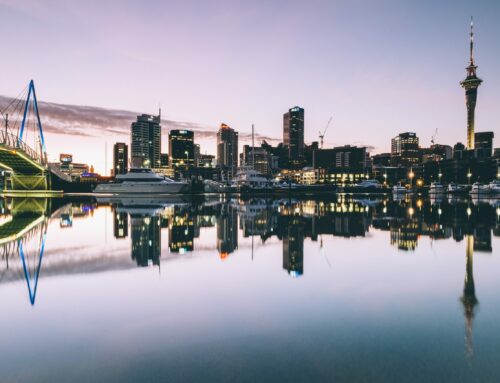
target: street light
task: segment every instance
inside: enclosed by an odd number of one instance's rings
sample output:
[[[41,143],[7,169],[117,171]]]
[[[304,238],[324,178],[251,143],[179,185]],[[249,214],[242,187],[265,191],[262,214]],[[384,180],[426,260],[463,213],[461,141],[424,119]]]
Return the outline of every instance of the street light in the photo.
[[[469,169],[469,172],[467,174],[468,181],[468,185],[470,185],[470,181],[472,176],[472,174]]]
[[[408,175],[410,179],[411,190],[412,188],[413,190],[413,179],[415,175],[412,169],[410,169],[410,173]]]
[[[387,185],[387,173],[385,173],[383,174],[384,180],[384,185]]]

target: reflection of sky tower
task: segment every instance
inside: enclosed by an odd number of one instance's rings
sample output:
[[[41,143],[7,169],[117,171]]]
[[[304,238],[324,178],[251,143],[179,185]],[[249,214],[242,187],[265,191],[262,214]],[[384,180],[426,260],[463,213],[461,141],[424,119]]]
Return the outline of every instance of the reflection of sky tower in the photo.
[[[470,58],[469,65],[466,69],[467,73],[466,79],[461,82],[461,86],[465,89],[466,95],[467,117],[467,149],[471,150],[474,149],[474,123],[475,109],[477,97],[477,88],[482,84],[482,80],[476,76],[476,71],[477,67],[474,62],[473,51],[473,39],[474,35],[473,30],[473,23],[471,17],[470,36]]]
[[[475,293],[475,287],[473,275],[473,256],[474,240],[472,235],[468,235],[466,238],[466,271],[464,283],[463,295],[461,299],[464,309],[464,313],[466,324],[466,335],[465,339],[466,345],[466,353],[467,357],[473,357],[473,327],[474,311],[475,307],[478,303]]]

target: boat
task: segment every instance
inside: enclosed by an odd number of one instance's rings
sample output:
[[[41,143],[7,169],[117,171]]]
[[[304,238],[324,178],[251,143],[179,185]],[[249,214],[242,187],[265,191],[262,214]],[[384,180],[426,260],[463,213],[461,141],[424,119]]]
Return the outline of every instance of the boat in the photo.
[[[355,187],[361,188],[372,189],[382,189],[383,185],[377,180],[373,179],[371,180],[364,180],[356,184]]]
[[[470,195],[476,197],[488,196],[490,192],[490,190],[489,185],[485,185],[478,182],[475,182],[472,186],[472,188],[470,192]]]
[[[489,194],[490,194],[493,196],[499,196],[500,194],[500,181],[498,180],[492,180],[488,185]]]
[[[445,194],[445,189],[443,185],[439,182],[433,182],[430,184],[429,193],[431,195],[441,195]]]
[[[461,194],[466,192],[466,187],[462,185],[459,185],[455,183],[451,182],[448,186],[446,190],[447,194]]]
[[[393,194],[406,194],[407,190],[406,187],[401,184],[397,184],[393,186],[392,190]]]
[[[191,184],[186,181],[175,181],[167,177],[157,174],[150,169],[144,168],[131,168],[128,173],[117,175],[114,183],[106,183],[98,184],[94,190],[95,194],[174,194],[189,193]]]
[[[251,167],[245,166],[240,168],[236,174],[236,176],[233,180],[233,186],[236,186],[237,189],[241,191],[246,190],[261,190],[266,189],[270,187],[270,183],[268,179],[262,174]]]

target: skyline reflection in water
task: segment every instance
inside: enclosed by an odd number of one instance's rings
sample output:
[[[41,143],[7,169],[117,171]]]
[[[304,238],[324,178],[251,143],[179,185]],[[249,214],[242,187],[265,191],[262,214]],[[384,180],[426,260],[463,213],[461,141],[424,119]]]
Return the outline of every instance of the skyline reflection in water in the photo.
[[[311,299],[321,301],[327,298],[324,292],[309,293],[303,284],[318,284],[328,274],[337,273],[338,289],[363,292],[365,280],[373,280],[372,290],[379,290],[380,305],[399,290],[410,289],[417,303],[428,293],[432,285],[449,282],[454,266],[449,269],[443,268],[443,259],[451,254],[460,256],[462,265],[462,290],[455,290],[455,298],[462,308],[462,321],[465,325],[462,347],[463,361],[476,361],[474,336],[475,320],[482,305],[482,295],[477,296],[474,275],[474,253],[492,256],[500,231],[500,208],[497,201],[476,202],[451,200],[431,201],[418,199],[397,201],[364,199],[360,200],[340,196],[327,200],[266,199],[262,198],[195,201],[129,198],[125,199],[2,199],[0,223],[0,297],[9,292],[8,301],[25,301],[28,306],[44,306],[50,299],[52,289],[78,275],[88,279],[94,275],[127,272],[129,288],[141,288],[142,276],[130,272],[138,268],[155,268],[160,279],[180,277],[171,275],[179,267],[183,267],[185,280],[195,279],[202,286],[211,281],[211,277],[177,263],[182,260],[202,264],[214,255],[220,265],[247,262],[243,267],[249,270],[255,278],[273,279],[274,290],[266,290],[266,300],[289,299],[295,295],[297,303]],[[401,268],[399,257],[409,257],[417,272],[425,272],[423,261],[429,271],[427,287],[424,279],[411,288],[395,273],[387,274],[394,267]],[[234,289],[232,301],[242,289],[236,280],[242,271],[233,269],[235,274],[221,274],[217,284]],[[370,300],[363,305],[345,306],[344,315],[355,315],[357,321],[363,321],[354,312],[373,309],[372,315],[378,311],[377,302]],[[357,262],[358,282],[353,281],[353,262]],[[385,279],[397,283],[392,290],[385,285]],[[481,288],[487,300],[493,290]],[[44,284],[53,286],[44,298]],[[440,243],[446,243],[446,251],[440,254]],[[493,314],[498,315],[499,307],[489,307]],[[428,254],[439,255],[437,259],[427,259]],[[281,278],[286,274],[292,285]],[[286,285],[290,295],[281,289]],[[345,274],[338,273],[346,265]],[[265,269],[261,262],[267,257]],[[255,286],[256,294],[263,288]]]

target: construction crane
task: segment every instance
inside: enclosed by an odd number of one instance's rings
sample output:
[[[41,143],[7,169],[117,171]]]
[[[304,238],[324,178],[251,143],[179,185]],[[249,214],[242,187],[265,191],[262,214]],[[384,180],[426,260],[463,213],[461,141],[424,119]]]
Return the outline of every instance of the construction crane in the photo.
[[[326,126],[323,132],[323,134],[320,130],[319,132],[320,144],[320,148],[323,149],[324,137],[329,126],[333,118],[332,116],[331,116],[328,121]]]
[[[438,128],[436,128],[434,133],[431,137],[431,144],[433,145],[435,144],[435,140],[437,136],[438,130]]]

